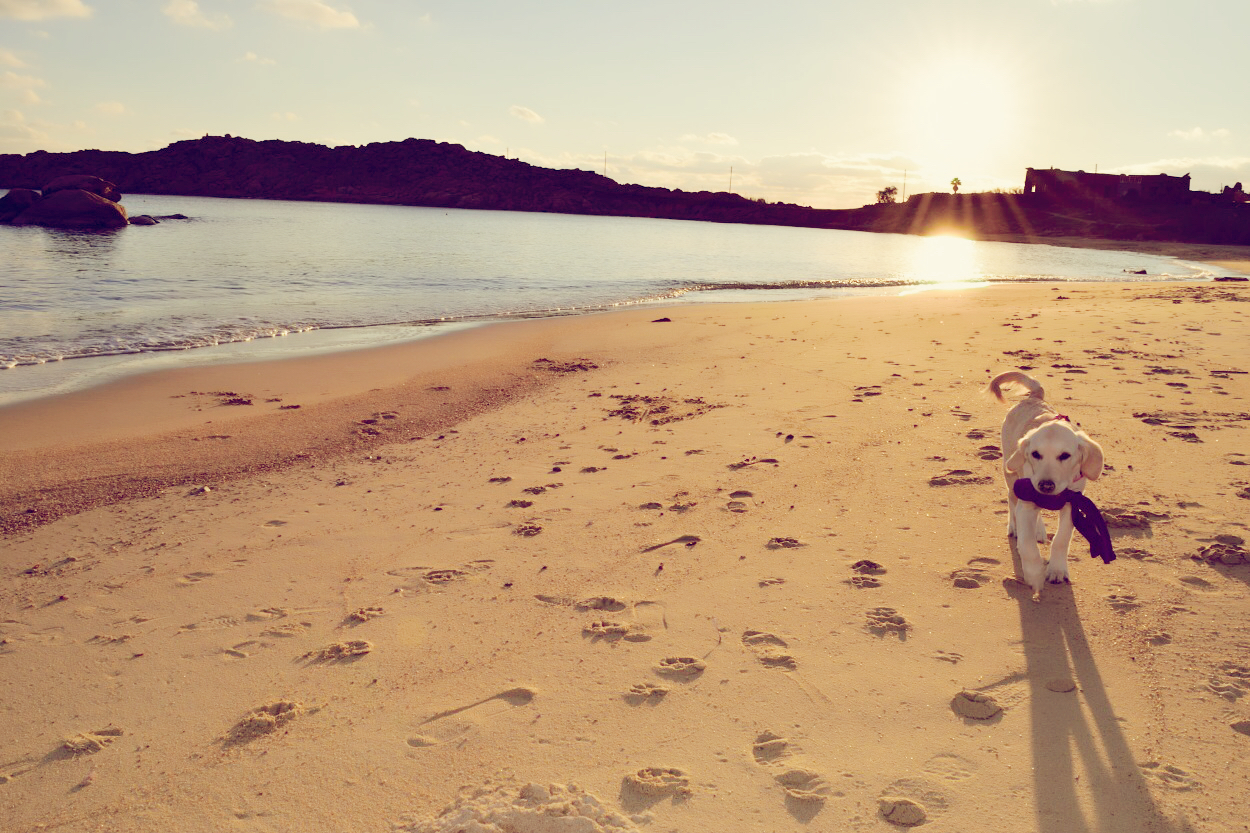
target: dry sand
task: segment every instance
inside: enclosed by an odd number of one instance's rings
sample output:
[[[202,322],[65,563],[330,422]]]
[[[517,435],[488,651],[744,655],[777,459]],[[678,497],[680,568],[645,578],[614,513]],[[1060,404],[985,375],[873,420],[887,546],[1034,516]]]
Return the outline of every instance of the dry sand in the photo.
[[[1244,831],[1250,821],[1250,568],[1244,561],[1250,491],[1250,291],[1243,284],[1025,285],[822,302],[685,306],[516,324],[363,354],[167,373],[0,412],[0,818],[5,831],[579,831],[1001,831]],[[1103,566],[1074,541],[1073,585],[1048,587],[1039,604],[1014,581],[997,442],[1003,408],[979,392],[992,373],[1026,367],[1106,451],[1108,473],[1087,492],[1111,520],[1120,559]]]

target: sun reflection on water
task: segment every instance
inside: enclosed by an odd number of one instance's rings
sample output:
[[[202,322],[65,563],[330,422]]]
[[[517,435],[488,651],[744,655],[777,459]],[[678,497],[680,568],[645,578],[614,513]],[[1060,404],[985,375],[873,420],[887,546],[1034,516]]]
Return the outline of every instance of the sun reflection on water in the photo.
[[[921,283],[905,293],[938,289],[968,288],[987,285],[977,262],[975,241],[961,237],[945,235],[919,238],[915,247],[912,262],[906,279]]]

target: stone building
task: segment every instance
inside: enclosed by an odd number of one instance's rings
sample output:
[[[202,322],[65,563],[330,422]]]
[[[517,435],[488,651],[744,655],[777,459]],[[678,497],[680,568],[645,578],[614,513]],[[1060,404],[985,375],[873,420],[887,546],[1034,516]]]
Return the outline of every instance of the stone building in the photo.
[[[1188,202],[1191,196],[1189,174],[1179,177],[1164,174],[1144,175],[1109,174],[1065,171],[1053,168],[1047,169],[1027,168],[1024,193],[1042,195],[1066,201],[1091,203],[1103,200],[1176,204]]]

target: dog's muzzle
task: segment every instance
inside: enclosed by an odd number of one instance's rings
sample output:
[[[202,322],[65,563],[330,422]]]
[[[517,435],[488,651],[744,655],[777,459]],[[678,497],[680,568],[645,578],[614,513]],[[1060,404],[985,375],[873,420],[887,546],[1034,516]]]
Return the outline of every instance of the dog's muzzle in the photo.
[[[1044,494],[1053,494],[1055,491],[1055,483],[1051,480],[1042,480],[1036,485],[1039,491]]]

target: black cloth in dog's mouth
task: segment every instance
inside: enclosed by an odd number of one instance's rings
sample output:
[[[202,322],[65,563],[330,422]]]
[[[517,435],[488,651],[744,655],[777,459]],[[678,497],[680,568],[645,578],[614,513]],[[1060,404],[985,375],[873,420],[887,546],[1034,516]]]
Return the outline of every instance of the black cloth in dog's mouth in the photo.
[[[1030,502],[1044,509],[1055,511],[1062,509],[1064,505],[1071,504],[1073,525],[1089,541],[1091,558],[1101,558],[1105,564],[1116,559],[1109,532],[1104,519],[1092,500],[1080,492],[1067,489],[1057,494],[1044,494],[1038,491],[1028,478],[1020,478],[1013,483],[1012,491],[1018,499]]]

